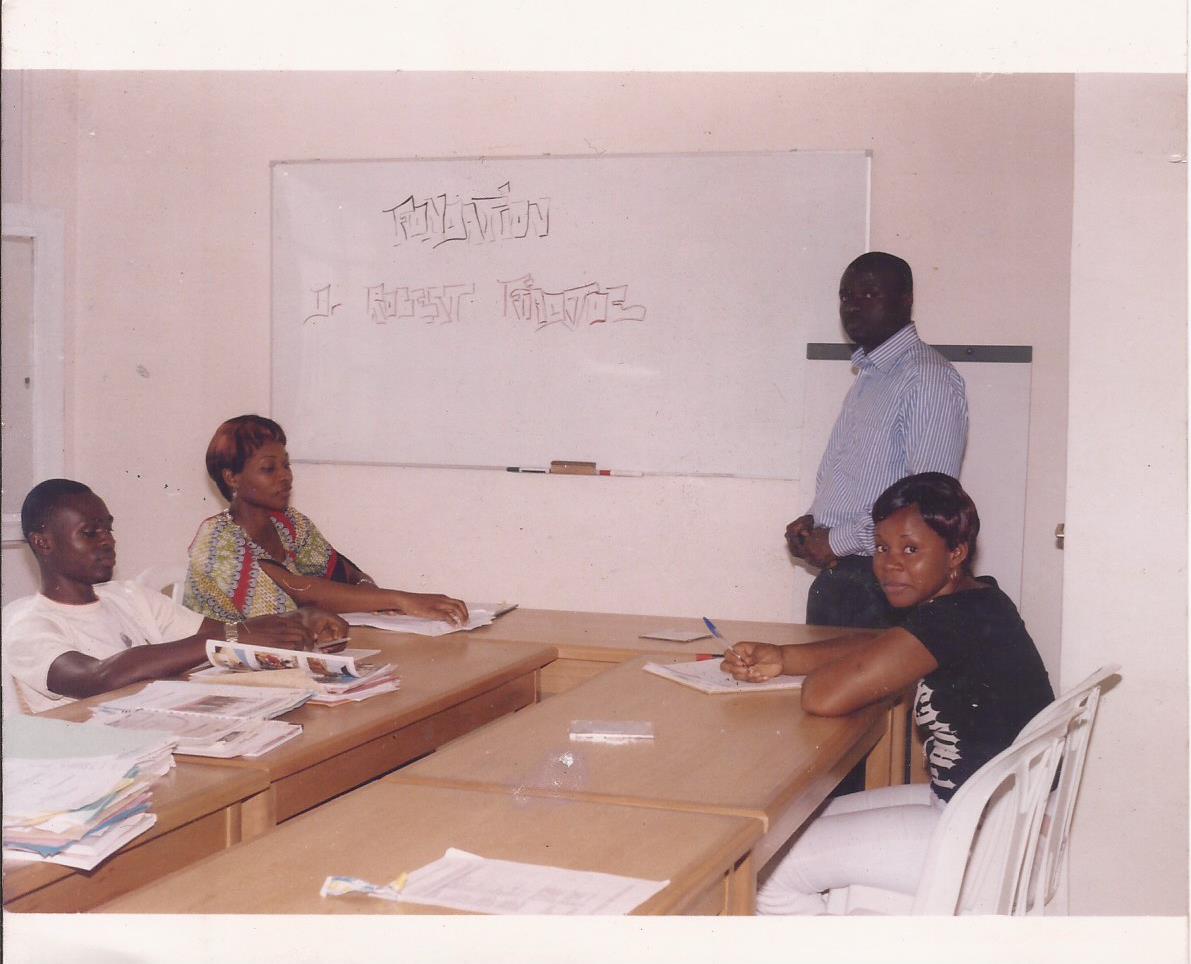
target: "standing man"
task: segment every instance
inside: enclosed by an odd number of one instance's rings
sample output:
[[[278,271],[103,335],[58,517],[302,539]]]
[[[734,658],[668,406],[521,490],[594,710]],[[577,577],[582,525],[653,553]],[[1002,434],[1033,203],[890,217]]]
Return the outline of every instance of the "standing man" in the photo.
[[[840,319],[847,336],[857,347],[851,358],[857,376],[845,399],[817,472],[815,497],[809,512],[787,525],[786,540],[791,552],[819,571],[809,591],[806,621],[812,624],[881,628],[893,625],[896,618],[873,574],[872,559],[874,548],[871,508],[876,498],[897,479],[922,472],[939,471],[958,478],[966,442],[968,415],[963,378],[943,356],[920,340],[911,318],[913,299],[912,271],[906,261],[885,252],[869,252],[855,259],[844,271],[839,288]]]

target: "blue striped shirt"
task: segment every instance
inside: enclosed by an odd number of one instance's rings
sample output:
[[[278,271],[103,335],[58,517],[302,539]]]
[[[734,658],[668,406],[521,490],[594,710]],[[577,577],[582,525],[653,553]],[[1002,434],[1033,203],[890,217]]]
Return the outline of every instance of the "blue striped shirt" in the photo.
[[[892,483],[908,475],[934,470],[959,477],[967,435],[968,413],[963,378],[943,356],[919,339],[915,324],[909,324],[869,353],[858,347],[851,357],[857,376],[846,397],[830,437],[817,474],[815,499],[810,511],[816,526],[828,526],[830,547],[837,556],[874,554],[871,508],[877,497]]]

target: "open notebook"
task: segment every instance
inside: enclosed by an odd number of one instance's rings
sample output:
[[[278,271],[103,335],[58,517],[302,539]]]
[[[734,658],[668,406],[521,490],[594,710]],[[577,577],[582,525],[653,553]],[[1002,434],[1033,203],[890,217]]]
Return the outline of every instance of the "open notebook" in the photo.
[[[755,693],[800,688],[805,676],[778,676],[765,682],[744,682],[736,680],[720,669],[722,658],[670,664],[647,663],[643,670],[710,694],[738,693]]]

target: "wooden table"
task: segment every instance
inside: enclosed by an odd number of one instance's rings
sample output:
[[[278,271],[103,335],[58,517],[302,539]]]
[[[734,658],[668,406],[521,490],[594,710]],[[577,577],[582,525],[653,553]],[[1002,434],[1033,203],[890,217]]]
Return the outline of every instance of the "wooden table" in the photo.
[[[737,695],[708,695],[641,670],[649,658],[637,658],[600,674],[584,684],[461,739],[387,778],[393,782],[490,790],[521,798],[544,796],[683,811],[747,816],[759,820],[765,830],[754,851],[757,868],[812,814],[844,774],[872,747],[884,730],[886,710],[875,705],[843,718],[814,717],[802,711],[799,690]],[[612,745],[572,742],[569,738],[571,721],[579,719],[652,720],[656,738],[641,745]],[[679,662],[682,657],[654,657],[655,662]]]
[[[480,640],[537,642],[557,647],[559,659],[543,669],[541,678],[542,696],[558,695],[620,663],[644,655],[687,655],[723,652],[724,646],[719,639],[709,638],[686,643],[641,639],[640,634],[664,628],[673,628],[706,631],[701,618],[517,609],[469,635]],[[865,760],[867,790],[907,782],[909,773],[917,783],[927,780],[921,761],[920,745],[916,756],[911,748],[909,715],[913,692],[907,693],[890,706],[886,731]],[[821,641],[855,635],[876,635],[876,631],[838,627],[771,622],[715,619],[717,627],[728,641],[754,640],[783,645]]]
[[[395,663],[401,679],[401,689],[360,702],[333,706],[307,705],[285,715],[284,720],[303,725],[302,735],[258,758],[223,759],[187,757],[187,761],[224,771],[247,771],[262,776],[270,789],[271,821],[252,830],[258,832],[398,767],[481,725],[534,702],[538,693],[537,671],[556,657],[553,647],[532,643],[478,643],[465,634],[434,638],[393,634],[362,628],[352,630],[352,647],[380,649],[382,654],[372,659]],[[134,689],[128,689],[78,702],[45,714],[78,721],[88,718],[92,706]]]
[[[491,625],[468,633],[477,640],[532,642],[553,646],[558,650],[558,659],[543,670],[541,682],[543,696],[561,693],[617,664],[642,655],[661,654],[692,656],[706,653],[723,654],[724,644],[711,636],[687,644],[639,638],[642,633],[668,628],[706,631],[702,618],[524,609],[518,608],[496,619]],[[757,640],[781,645],[826,640],[871,631],[771,622],[715,619],[717,627],[728,640]]]
[[[91,872],[43,862],[4,862],[4,910],[50,913],[87,910],[240,841],[246,826],[258,826],[269,819],[268,782],[263,773],[253,770],[225,771],[180,761],[175,768],[152,784],[152,811],[158,816],[155,825]]]
[[[318,893],[325,877],[334,874],[384,883],[441,857],[450,846],[488,857],[670,881],[669,885],[635,910],[639,914],[710,914],[747,911],[753,904],[753,875],[747,855],[762,831],[758,820],[739,817],[623,807],[601,803],[525,798],[476,791],[405,785],[384,779],[300,816],[265,837],[209,859],[100,909],[106,912],[130,913],[379,914],[444,913],[442,908],[393,903],[358,895],[322,899]]]

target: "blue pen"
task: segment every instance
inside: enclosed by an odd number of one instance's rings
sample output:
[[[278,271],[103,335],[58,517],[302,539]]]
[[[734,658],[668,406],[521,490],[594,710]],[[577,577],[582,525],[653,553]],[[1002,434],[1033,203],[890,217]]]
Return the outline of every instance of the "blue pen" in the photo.
[[[731,649],[732,645],[722,635],[712,621],[708,617],[703,617],[703,621],[708,629],[714,637],[722,641],[727,649]]]

